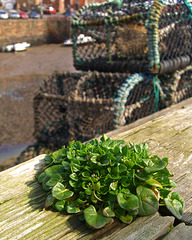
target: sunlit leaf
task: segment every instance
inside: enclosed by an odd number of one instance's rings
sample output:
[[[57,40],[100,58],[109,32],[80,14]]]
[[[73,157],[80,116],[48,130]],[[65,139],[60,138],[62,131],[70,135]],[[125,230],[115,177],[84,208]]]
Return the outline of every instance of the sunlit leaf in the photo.
[[[56,173],[60,173],[64,172],[64,169],[62,165],[54,165],[50,167],[46,169],[45,168],[45,172],[48,177],[50,177],[54,174]]]
[[[74,192],[70,191],[70,190],[65,188],[65,186],[61,183],[59,182],[53,187],[52,192],[53,197],[54,197],[59,200],[63,200],[71,197],[72,195],[73,197]]]
[[[120,216],[119,218],[123,223],[130,224],[132,222],[133,218],[133,216],[129,215],[125,215],[127,216]]]
[[[133,194],[128,194],[126,198],[125,198],[123,193],[119,193],[118,195],[117,193],[117,200],[121,208],[122,208],[128,211],[131,210],[135,210],[139,208],[139,200],[137,196]]]
[[[71,168],[72,168],[74,172],[76,172],[80,171],[81,167],[79,164],[73,163],[72,165],[71,163]]]
[[[176,218],[181,219],[182,217],[184,205],[184,201],[182,197],[181,197],[179,193],[175,192],[171,193],[170,193],[167,198],[164,199],[166,206],[168,209]]]
[[[89,206],[89,207],[84,210],[84,215],[86,223],[91,227],[95,229],[98,229],[103,227],[111,221],[111,218],[107,218],[103,216],[102,212],[101,210],[98,214],[94,206],[92,205]]]
[[[122,193],[129,194],[130,192],[130,190],[126,188],[122,188],[121,191]]]
[[[72,214],[70,213],[76,213],[80,212],[79,206],[78,208],[77,205],[73,203],[72,203],[68,205],[66,209],[68,213]]]
[[[159,204],[156,196],[154,192],[150,189],[146,187],[140,186],[138,187],[137,187],[136,191],[140,199],[139,204],[139,215],[141,216],[145,216],[150,215],[158,211]]]
[[[60,212],[64,210],[65,208],[65,202],[67,201],[63,200],[60,200],[56,202],[55,205],[56,209]]]
[[[69,174],[71,175],[69,176],[72,180],[77,181],[79,180],[78,175],[75,173],[71,173],[73,174]]]
[[[173,176],[167,168],[168,160],[167,158],[160,159],[157,155],[150,155],[146,143],[135,144],[130,142],[128,146],[121,140],[114,140],[104,135],[100,141],[93,139],[84,143],[77,141],[73,141],[69,142],[68,146],[64,146],[59,150],[47,155],[44,160],[44,166],[36,176],[43,190],[47,191],[47,198],[45,203],[45,207],[53,206],[58,211],[66,211],[70,214],[79,214],[84,212],[83,217],[88,225],[93,228],[97,229],[112,223],[114,216],[118,217],[123,223],[130,224],[137,215],[146,216],[155,213],[158,209],[159,205],[166,205],[175,217],[181,219],[184,206],[184,202],[180,195],[176,193],[171,193],[171,188],[177,185],[169,178]]]
[[[77,181],[69,180],[69,183],[71,187],[75,188],[77,183],[75,182]]]
[[[85,200],[83,200],[79,198],[76,200],[78,204],[83,206],[87,201]]]
[[[54,162],[56,163],[60,163],[62,160],[62,151],[63,153],[62,149],[58,149],[60,150],[54,152],[53,154]]]
[[[110,207],[105,207],[107,208],[103,209],[103,216],[108,218],[111,217],[115,217],[115,214]]]
[[[146,180],[145,183],[147,183],[149,185],[157,187],[162,188],[162,185],[156,180],[151,178],[151,179]]]
[[[49,180],[49,181],[46,182],[46,185],[50,187],[52,187],[56,185],[59,181],[62,181],[62,176],[58,173],[54,174],[53,174]]]
[[[152,166],[145,167],[145,171],[148,173],[155,172],[163,169],[167,166],[167,162],[168,163],[166,158],[163,159],[158,161],[154,161]]]
[[[173,180],[169,179],[169,186],[172,187],[176,188],[177,186],[177,185]]]

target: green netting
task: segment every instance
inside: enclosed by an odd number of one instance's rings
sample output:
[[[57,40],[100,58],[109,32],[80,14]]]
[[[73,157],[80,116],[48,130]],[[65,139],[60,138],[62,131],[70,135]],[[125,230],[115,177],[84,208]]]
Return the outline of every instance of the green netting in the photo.
[[[165,1],[161,0],[152,1],[134,0],[136,1],[124,0],[119,2],[113,1],[85,6],[77,13],[72,22],[73,34],[73,47],[74,65],[77,69],[86,70],[94,70],[106,72],[116,72],[139,73],[151,72],[157,74],[163,74],[183,68],[190,64],[191,60],[192,37],[191,24],[192,26],[191,7],[188,1],[174,0]]]

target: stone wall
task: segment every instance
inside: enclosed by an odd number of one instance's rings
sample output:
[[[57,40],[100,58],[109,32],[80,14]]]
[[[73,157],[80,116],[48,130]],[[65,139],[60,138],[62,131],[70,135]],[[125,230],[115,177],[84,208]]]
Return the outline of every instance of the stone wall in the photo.
[[[29,19],[25,20],[21,19],[16,19],[0,20],[0,47],[6,46],[7,45],[25,41],[31,43],[31,45],[37,45],[49,43],[57,43],[62,42],[66,39],[70,38],[71,32],[71,24],[70,20],[62,19],[50,19],[46,18],[48,19]]]

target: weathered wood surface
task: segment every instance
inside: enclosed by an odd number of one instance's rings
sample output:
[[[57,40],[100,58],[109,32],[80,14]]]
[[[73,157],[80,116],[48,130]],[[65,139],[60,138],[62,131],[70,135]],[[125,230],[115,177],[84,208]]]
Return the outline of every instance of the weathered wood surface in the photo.
[[[162,217],[157,213],[151,216],[139,218],[129,226],[116,221],[112,225],[100,230],[91,230],[74,216],[65,215],[51,210],[45,211],[42,210],[45,199],[45,195],[41,190],[41,188],[34,178],[36,171],[34,168],[45,155],[41,155],[36,158],[9,169],[0,173],[0,240],[6,239],[10,240],[21,239],[43,239],[60,239],[71,240],[80,239],[85,240],[96,239],[131,240],[135,239],[146,240],[153,240],[165,237],[165,239],[191,239],[192,226],[187,226],[183,223],[176,228],[172,229],[174,217],[170,216]],[[178,109],[156,119],[129,130],[126,130],[130,127],[124,127],[117,131],[111,132],[107,135],[115,139],[124,139],[127,143],[132,142],[147,142],[151,153],[157,154],[161,157],[169,157],[169,163],[168,167],[174,175],[173,180],[177,181],[177,187],[175,191],[179,192],[183,197],[185,201],[185,206],[183,220],[191,225],[192,223],[192,127],[192,102],[191,100],[185,108]],[[182,238],[176,238],[177,230],[181,233]]]
[[[178,225],[163,238],[163,240],[179,240],[192,239],[192,226],[187,226],[183,223],[182,223]]]

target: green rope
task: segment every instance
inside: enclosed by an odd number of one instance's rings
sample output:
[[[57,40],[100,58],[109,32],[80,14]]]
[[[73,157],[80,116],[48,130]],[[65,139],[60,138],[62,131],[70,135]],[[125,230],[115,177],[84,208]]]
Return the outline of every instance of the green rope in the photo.
[[[149,13],[147,21],[145,24],[146,28],[147,28],[148,42],[148,66],[151,73],[153,73],[157,74],[159,71],[160,58],[159,51],[159,37],[158,33],[159,25],[159,20],[163,6],[163,0],[156,0],[151,7]]]
[[[151,94],[148,96],[140,99],[140,101],[144,102],[148,100],[152,97],[153,93],[152,91]]]
[[[145,76],[142,74],[137,73],[128,77],[125,81],[120,87],[117,93],[117,97],[114,101],[113,106],[114,110],[113,111],[113,122],[114,128],[117,128],[126,124],[126,120],[124,114],[125,108],[126,102],[127,104],[127,99],[131,91],[132,90],[133,90],[136,85],[145,80]]]
[[[188,0],[183,0],[184,3],[188,9],[191,14],[190,13],[190,18],[192,18],[192,14],[191,16],[192,12],[192,6]]]
[[[159,99],[159,91],[160,93],[159,88],[160,84],[159,80],[157,76],[153,76],[153,84],[155,97],[154,104],[151,111],[153,114],[153,112],[157,112],[158,111]]]
[[[183,87],[187,89],[190,88],[191,88],[192,84],[187,84]]]
[[[118,128],[118,127],[126,124],[125,115],[124,117],[125,106],[127,102],[127,98],[128,98],[130,92],[135,86],[136,85],[145,80],[145,75],[136,73],[127,78],[125,82],[123,83],[119,89],[117,94],[117,98],[114,101],[113,107],[114,107],[113,113],[114,117],[113,122],[114,120],[114,128]],[[151,110],[151,113],[156,112],[158,111],[160,94],[161,92],[162,97],[164,97],[164,93],[163,93],[160,85],[159,78],[155,75],[154,74],[152,78],[153,82],[153,90],[150,95],[144,98],[140,99],[140,101],[147,101],[152,95],[154,92],[155,97],[153,106]]]
[[[117,4],[117,8],[120,9],[121,9],[123,2],[123,0],[108,0],[109,3],[113,3]]]

